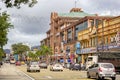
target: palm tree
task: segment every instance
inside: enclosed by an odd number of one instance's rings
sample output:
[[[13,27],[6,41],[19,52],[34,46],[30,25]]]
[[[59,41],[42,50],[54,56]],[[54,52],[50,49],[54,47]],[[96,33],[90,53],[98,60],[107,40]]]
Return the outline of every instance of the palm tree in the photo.
[[[38,55],[36,53],[30,52],[28,53],[28,57],[35,61],[38,60]]]
[[[41,55],[46,58],[44,59],[48,62],[50,54],[51,56],[52,54],[52,49],[49,47],[45,45],[43,45],[40,47],[40,51],[38,52],[41,57]]]

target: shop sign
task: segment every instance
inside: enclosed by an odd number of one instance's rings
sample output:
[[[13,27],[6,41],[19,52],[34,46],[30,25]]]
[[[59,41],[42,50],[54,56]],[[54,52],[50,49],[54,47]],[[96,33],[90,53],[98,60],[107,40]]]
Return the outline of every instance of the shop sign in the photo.
[[[76,54],[80,54],[80,50],[81,46],[80,42],[77,42],[75,46],[76,48]]]
[[[107,45],[105,45],[101,46],[103,45],[98,46],[98,50],[104,50],[115,49],[119,49],[120,48],[120,44],[119,46],[118,43],[114,43]]]
[[[81,54],[86,53],[92,53],[96,52],[96,47],[92,47],[94,48],[89,48],[81,49]]]

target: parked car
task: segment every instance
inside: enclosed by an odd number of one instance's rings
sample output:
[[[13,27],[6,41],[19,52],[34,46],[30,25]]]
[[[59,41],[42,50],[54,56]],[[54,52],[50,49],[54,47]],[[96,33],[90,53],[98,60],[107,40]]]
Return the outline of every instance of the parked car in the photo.
[[[76,63],[72,64],[71,64],[69,68],[71,70],[81,70],[81,68],[80,64]]]
[[[61,64],[57,63],[54,64],[50,66],[50,71],[63,71],[63,66]]]
[[[95,63],[97,64],[93,64],[92,67],[91,65],[87,71],[87,77],[89,78],[93,77],[91,78],[96,78],[98,80],[104,80],[104,78],[108,77],[113,79],[111,80],[115,80],[116,78],[116,74],[114,66],[112,63]]]
[[[14,58],[12,59],[10,59],[10,64],[15,64],[15,62],[16,62]]]
[[[21,65],[25,65],[25,62],[23,61],[21,61]]]
[[[27,66],[27,72],[36,71],[36,72],[40,72],[39,62],[35,61],[33,61],[29,62],[29,64]]]
[[[15,64],[16,66],[20,66],[21,64],[21,62],[20,61],[16,61]]]
[[[41,68],[46,68],[46,70],[48,66],[47,63],[40,63],[39,66]]]

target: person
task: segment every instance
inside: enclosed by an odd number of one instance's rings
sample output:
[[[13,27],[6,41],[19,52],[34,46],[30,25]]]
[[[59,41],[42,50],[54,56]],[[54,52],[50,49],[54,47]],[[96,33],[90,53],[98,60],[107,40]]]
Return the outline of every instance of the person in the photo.
[[[2,61],[0,61],[0,68],[3,64]]]

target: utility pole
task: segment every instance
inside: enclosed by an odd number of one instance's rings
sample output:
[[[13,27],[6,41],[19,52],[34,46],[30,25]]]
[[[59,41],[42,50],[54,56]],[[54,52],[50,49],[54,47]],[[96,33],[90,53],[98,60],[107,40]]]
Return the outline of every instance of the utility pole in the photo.
[[[104,20],[102,18],[102,54],[104,50]]]
[[[96,49],[97,55],[99,51],[98,48],[99,48],[98,45],[98,20],[97,19],[95,20],[96,24],[96,39],[97,51]]]

